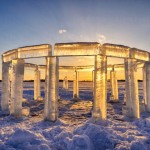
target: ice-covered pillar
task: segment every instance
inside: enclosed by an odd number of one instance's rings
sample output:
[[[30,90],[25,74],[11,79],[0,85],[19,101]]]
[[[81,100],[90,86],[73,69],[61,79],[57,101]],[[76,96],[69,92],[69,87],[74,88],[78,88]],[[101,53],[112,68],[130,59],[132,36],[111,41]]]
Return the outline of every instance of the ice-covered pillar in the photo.
[[[21,117],[22,113],[22,107],[23,91],[23,87],[24,71],[24,65],[25,61],[22,59],[15,59],[17,60],[12,60],[12,67],[11,84],[11,100],[10,113],[16,117]]]
[[[95,63],[94,80],[94,96],[93,109],[92,116],[95,121],[104,120],[106,119],[107,115],[107,105],[106,101],[107,95],[106,97],[107,83],[107,57],[102,55],[99,55],[95,56]]]
[[[146,106],[147,102],[147,96],[146,93],[147,95],[146,86],[146,82],[147,84],[146,79],[146,62],[143,67],[143,101]]]
[[[75,99],[79,98],[79,85],[78,84],[79,72],[75,70],[74,74],[73,87],[73,98]]]
[[[58,57],[50,56],[52,57],[47,57],[46,60],[46,70],[45,87],[46,87],[45,94],[44,111],[44,119],[47,120],[52,121],[56,121],[58,116],[58,89],[59,73],[59,66],[58,68],[59,62]]]
[[[39,100],[37,99],[41,96],[40,85],[40,71],[38,69],[38,67],[37,67],[34,73],[34,100]]]
[[[114,66],[110,72],[110,77],[111,89],[112,93],[111,94],[111,101],[114,102],[118,102],[119,101],[118,96],[118,84],[117,80],[116,71],[114,70]]]
[[[9,107],[10,93],[10,78],[9,69],[10,63],[8,62],[3,62],[2,65],[2,94],[1,105],[1,109],[3,113],[9,113]]]
[[[92,83],[93,95],[94,97],[94,69],[92,72]]]
[[[68,80],[66,75],[63,81],[63,88],[67,90],[68,88]]]
[[[150,112],[150,62],[145,62],[144,69],[145,74],[144,79],[144,88],[143,88],[145,100],[146,111],[149,112]]]
[[[140,118],[140,109],[139,104],[138,89],[137,72],[137,64],[135,59],[125,59],[125,82],[126,98],[126,114],[129,118],[130,117]]]

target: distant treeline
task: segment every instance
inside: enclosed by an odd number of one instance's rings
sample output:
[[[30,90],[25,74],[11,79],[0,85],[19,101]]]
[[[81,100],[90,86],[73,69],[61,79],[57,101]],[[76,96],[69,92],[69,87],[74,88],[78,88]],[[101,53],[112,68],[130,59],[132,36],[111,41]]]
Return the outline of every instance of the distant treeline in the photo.
[[[24,82],[34,82],[34,80],[24,80]],[[84,81],[79,81],[82,82],[93,82],[88,80],[82,80]],[[118,80],[118,82],[125,82],[125,80]],[[45,82],[45,80],[43,79],[41,79],[41,82]],[[143,80],[138,80],[138,82],[143,82]],[[73,80],[68,80],[69,82],[73,82]],[[63,80],[59,80],[59,82],[63,82]],[[3,81],[1,80],[0,80],[1,83]],[[107,81],[110,82],[110,80]]]

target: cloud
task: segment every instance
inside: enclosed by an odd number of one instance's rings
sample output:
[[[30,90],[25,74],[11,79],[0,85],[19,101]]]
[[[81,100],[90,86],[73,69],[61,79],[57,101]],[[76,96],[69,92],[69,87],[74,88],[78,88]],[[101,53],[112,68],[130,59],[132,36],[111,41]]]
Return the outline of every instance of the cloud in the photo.
[[[106,37],[105,36],[101,34],[97,34],[97,41],[102,44],[106,42]]]
[[[62,34],[68,31],[65,29],[61,29],[57,32],[59,32],[59,34]]]

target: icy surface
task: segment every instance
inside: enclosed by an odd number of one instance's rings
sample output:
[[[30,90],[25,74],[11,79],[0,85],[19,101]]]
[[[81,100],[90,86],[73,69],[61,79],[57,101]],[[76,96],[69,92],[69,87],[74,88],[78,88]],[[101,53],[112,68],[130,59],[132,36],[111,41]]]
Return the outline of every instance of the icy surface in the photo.
[[[59,119],[56,123],[47,122],[43,122],[43,106],[44,106],[42,101],[33,101],[33,83],[29,83],[25,82],[24,85],[24,98],[28,99],[23,103],[23,107],[25,106],[29,106],[31,110],[30,117],[24,117],[19,120],[9,116],[5,116],[0,113],[0,150],[107,150],[146,150],[150,149],[150,113],[141,113],[141,119],[137,120],[131,120],[123,116],[121,112],[122,110],[122,103],[124,95],[124,83],[118,82],[119,90],[119,95],[120,103],[108,103],[108,118],[106,122],[94,124],[91,119],[92,99],[92,82],[79,82],[80,94],[80,100],[72,100],[73,93],[72,90],[72,82],[69,82],[69,88],[66,92],[62,87],[62,82],[58,84],[60,85],[59,91],[60,95],[59,106]],[[139,83],[139,95],[141,101],[143,97],[142,83]],[[110,83],[108,83],[108,92],[107,96],[109,100],[111,94]],[[42,96],[44,96],[44,82],[41,83],[42,89]],[[0,95],[1,93],[1,82],[0,84]]]

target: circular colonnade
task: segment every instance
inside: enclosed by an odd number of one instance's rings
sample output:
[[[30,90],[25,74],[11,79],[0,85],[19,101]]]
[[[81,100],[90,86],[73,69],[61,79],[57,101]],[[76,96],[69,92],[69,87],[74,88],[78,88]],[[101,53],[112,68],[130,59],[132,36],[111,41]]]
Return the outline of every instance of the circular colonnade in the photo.
[[[140,106],[138,94],[137,68],[143,68],[143,76],[144,106],[146,111],[150,112],[150,56],[149,52],[125,46],[119,45],[109,44],[107,43],[102,45],[98,43],[92,42],[82,42],[77,43],[55,43],[53,54],[51,45],[47,44],[31,46],[23,47],[16,49],[11,50],[6,52],[2,54],[2,90],[1,109],[4,113],[8,112],[16,117],[20,117],[22,114],[23,85],[24,73],[24,67],[35,68],[34,85],[34,100],[40,98],[40,73],[39,69],[45,69],[45,87],[44,110],[44,119],[52,121],[56,121],[58,117],[58,96],[59,70],[74,70],[75,76],[74,75],[73,94],[73,98],[79,98],[78,77],[78,72],[86,70],[93,71],[93,92],[94,96],[93,103],[92,117],[94,121],[103,120],[107,119],[107,70],[110,70],[110,77],[112,92],[111,100],[117,103],[118,99],[118,88],[116,75],[116,71],[124,70],[125,74],[125,92],[126,98],[125,115],[129,117],[140,118]],[[94,56],[95,66],[80,66],[76,67],[72,66],[59,66],[59,57],[66,57],[77,56]],[[44,56],[46,59],[46,65],[40,65],[25,63],[25,59],[32,58],[39,58]],[[124,64],[112,65],[107,65],[107,57],[115,57],[124,59]]]

